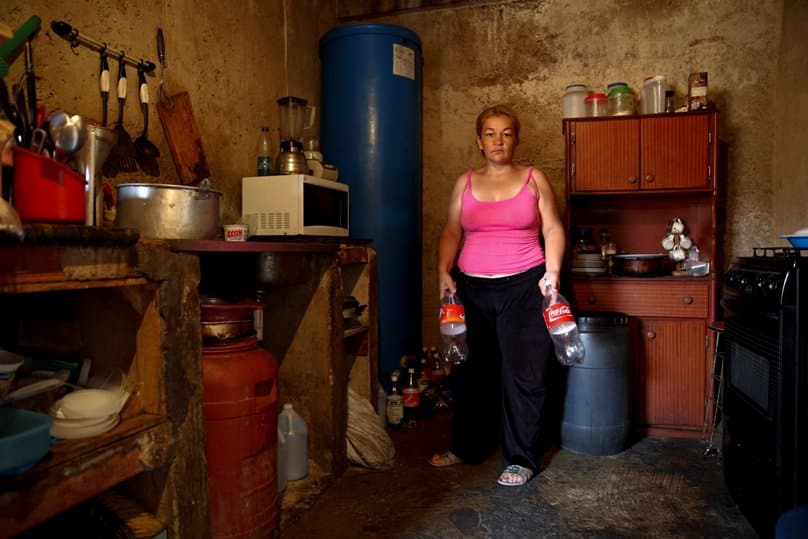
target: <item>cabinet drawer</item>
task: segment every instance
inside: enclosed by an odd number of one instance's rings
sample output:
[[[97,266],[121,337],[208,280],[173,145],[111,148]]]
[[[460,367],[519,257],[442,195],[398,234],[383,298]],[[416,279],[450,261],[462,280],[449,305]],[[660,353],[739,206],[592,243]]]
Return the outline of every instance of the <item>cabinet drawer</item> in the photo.
[[[709,282],[680,282],[668,280],[656,280],[623,279],[605,281],[584,280],[572,282],[573,300],[577,311],[585,311],[589,310],[621,312],[633,317],[668,317],[707,318],[708,314]]]

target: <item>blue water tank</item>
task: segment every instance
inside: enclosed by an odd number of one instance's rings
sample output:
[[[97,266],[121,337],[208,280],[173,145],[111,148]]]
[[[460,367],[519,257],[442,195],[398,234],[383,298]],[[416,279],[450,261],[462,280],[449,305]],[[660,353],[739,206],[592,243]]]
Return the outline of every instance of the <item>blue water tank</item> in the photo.
[[[407,28],[388,24],[352,24],[333,29],[320,38],[321,78],[321,149],[325,159],[339,168],[339,180],[350,186],[350,237],[357,239],[369,239],[377,255],[378,279],[380,372],[388,372],[398,367],[400,355],[417,352],[421,345],[421,273],[422,246],[421,217],[422,135],[422,55],[419,36]]]

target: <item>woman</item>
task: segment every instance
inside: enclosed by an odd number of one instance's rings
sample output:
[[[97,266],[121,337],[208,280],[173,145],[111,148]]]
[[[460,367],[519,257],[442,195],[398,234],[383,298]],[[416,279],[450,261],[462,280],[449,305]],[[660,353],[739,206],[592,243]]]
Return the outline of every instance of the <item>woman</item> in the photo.
[[[506,466],[498,480],[499,485],[512,486],[525,484],[538,470],[540,453],[541,414],[545,396],[544,369],[552,350],[552,343],[542,318],[542,297],[550,287],[558,289],[565,242],[565,236],[551,187],[545,175],[532,167],[514,164],[514,154],[519,142],[520,123],[514,110],[506,105],[496,105],[481,112],[476,121],[477,145],[486,161],[481,168],[463,173],[456,180],[449,205],[447,219],[438,241],[438,279],[440,296],[456,292],[465,305],[469,348],[469,359],[455,369],[454,403],[451,450],[433,456],[429,463],[435,466],[482,462],[501,441]],[[452,276],[456,257],[460,249],[457,281]]]

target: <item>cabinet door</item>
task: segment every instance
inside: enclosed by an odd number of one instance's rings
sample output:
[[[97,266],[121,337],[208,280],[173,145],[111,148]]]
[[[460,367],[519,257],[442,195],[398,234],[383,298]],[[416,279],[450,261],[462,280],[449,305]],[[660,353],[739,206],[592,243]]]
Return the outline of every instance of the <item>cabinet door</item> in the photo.
[[[570,131],[568,141],[568,169],[570,190],[575,192],[639,190],[639,154],[640,142],[639,119],[611,119],[604,121],[579,121],[569,123]]]
[[[640,319],[639,350],[639,402],[638,419],[641,425],[653,427],[701,428],[704,418],[704,384],[706,351],[705,346],[706,327],[704,320],[690,319],[649,319]]]
[[[712,115],[704,114],[654,117],[642,117],[641,122],[641,189],[669,189],[706,188],[712,186],[713,172],[710,161],[712,140],[711,121]]]

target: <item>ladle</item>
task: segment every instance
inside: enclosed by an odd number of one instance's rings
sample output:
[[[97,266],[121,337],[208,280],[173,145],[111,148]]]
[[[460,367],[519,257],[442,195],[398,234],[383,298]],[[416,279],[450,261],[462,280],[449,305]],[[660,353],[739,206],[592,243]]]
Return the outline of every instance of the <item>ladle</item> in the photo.
[[[134,141],[136,157],[142,171],[148,175],[153,176],[159,176],[159,167],[156,158],[160,156],[160,152],[156,145],[147,138],[149,110],[148,112],[149,92],[142,64],[138,68],[138,77],[139,93],[143,118],[143,131]]]

